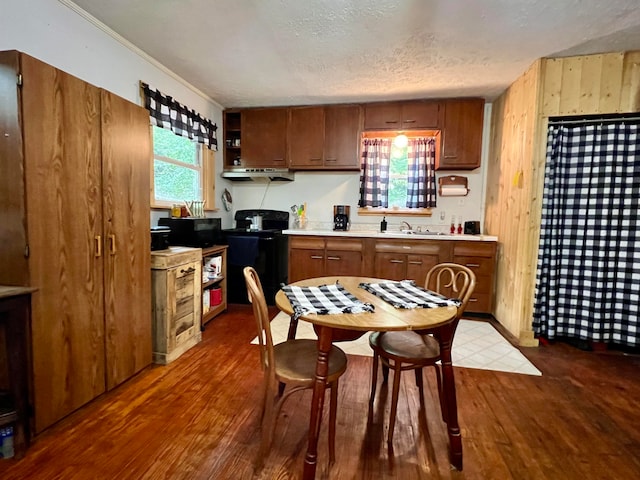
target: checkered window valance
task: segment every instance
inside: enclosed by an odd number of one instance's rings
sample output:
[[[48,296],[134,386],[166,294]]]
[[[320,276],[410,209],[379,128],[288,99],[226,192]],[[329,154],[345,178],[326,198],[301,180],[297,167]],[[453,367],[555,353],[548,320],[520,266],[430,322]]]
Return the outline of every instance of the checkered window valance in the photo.
[[[172,130],[176,134],[193,140],[199,143],[206,145],[209,149],[217,151],[217,136],[216,138],[217,125],[210,120],[202,116],[194,110],[190,109],[176,101],[171,97],[163,94],[159,91],[150,87],[147,83],[140,82],[144,93],[145,107],[149,111],[152,125]]]

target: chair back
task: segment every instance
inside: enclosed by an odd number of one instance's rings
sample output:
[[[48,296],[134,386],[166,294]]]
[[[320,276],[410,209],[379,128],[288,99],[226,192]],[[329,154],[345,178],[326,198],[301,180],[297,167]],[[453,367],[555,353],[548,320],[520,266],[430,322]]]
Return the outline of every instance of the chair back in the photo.
[[[248,266],[243,269],[248,295],[249,302],[252,304],[253,311],[258,331],[258,340],[261,352],[261,364],[265,374],[275,376],[275,364],[272,334],[271,335],[270,322],[266,301],[259,277],[257,273],[253,267]]]
[[[475,288],[476,278],[474,272],[467,267],[456,263],[440,263],[431,268],[427,274],[425,282],[425,288],[447,296],[451,298],[456,298],[460,300],[461,304],[458,308],[456,321],[460,319]]]

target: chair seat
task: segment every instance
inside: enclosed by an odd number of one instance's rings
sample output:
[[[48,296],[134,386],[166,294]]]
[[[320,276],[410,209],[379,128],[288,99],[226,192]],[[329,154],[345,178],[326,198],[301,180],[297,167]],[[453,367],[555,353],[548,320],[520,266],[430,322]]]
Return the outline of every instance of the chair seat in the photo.
[[[389,332],[375,332],[370,335],[369,342],[371,348],[384,358],[390,358],[399,360],[403,362],[412,363],[420,365],[428,365],[436,362],[440,357],[440,350],[439,345],[436,339],[429,335],[420,335],[412,331],[393,331]]]
[[[288,384],[292,382],[299,384],[307,383],[312,384],[315,380],[316,363],[318,352],[316,340],[304,339],[290,340],[280,344],[274,345],[274,351],[276,367],[276,377],[282,382]],[[331,383],[345,372],[347,364],[347,357],[343,350],[334,345],[330,351],[327,383]]]

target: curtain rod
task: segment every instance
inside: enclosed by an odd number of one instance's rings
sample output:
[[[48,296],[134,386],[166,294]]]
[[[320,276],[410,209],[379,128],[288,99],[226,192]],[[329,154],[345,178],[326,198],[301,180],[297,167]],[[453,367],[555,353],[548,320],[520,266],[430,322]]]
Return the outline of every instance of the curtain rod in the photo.
[[[562,118],[555,119],[550,117],[548,124],[551,126],[557,125],[578,124],[593,124],[616,123],[621,123],[626,121],[635,122],[640,122],[640,115],[623,115],[619,116],[590,118],[580,118],[576,119]]]

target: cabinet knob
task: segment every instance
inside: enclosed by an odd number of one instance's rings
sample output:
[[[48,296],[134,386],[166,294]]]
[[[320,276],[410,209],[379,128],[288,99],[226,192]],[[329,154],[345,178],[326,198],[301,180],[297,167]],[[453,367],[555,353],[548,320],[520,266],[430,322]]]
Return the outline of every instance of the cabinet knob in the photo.
[[[180,272],[184,274],[189,274],[194,272],[195,270],[195,268],[194,267],[190,267],[185,270],[186,269],[182,269]]]

